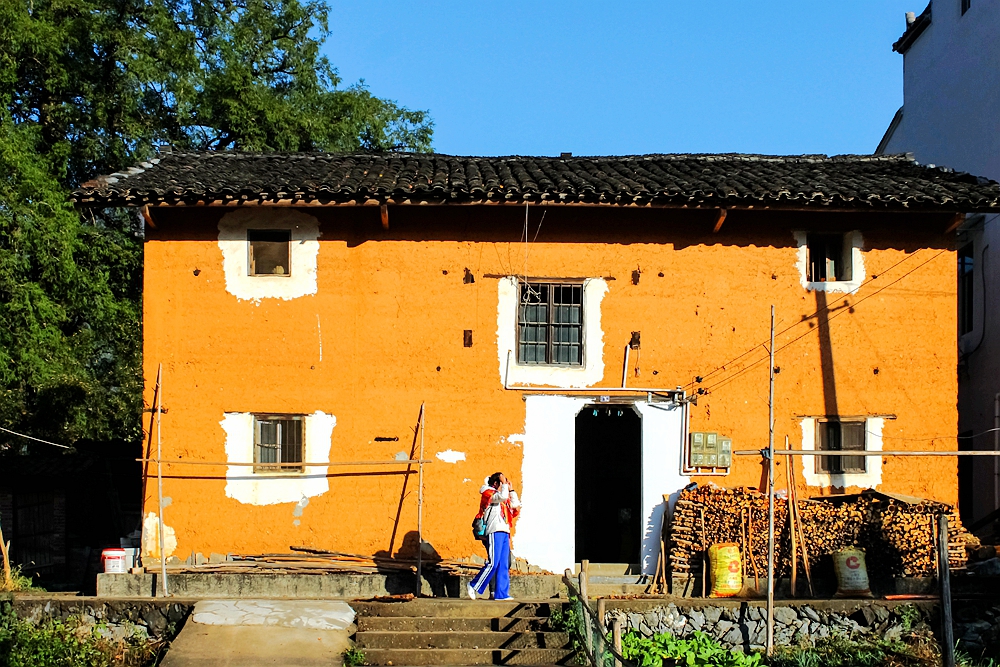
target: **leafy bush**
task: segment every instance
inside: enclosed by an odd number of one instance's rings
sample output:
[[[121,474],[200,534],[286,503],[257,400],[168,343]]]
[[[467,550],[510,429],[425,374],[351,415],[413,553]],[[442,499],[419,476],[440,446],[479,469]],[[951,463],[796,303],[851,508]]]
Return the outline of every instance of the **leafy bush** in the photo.
[[[817,641],[814,646],[778,647],[770,661],[771,667],[937,667],[940,663],[940,652],[938,646],[930,635],[914,634],[900,640],[875,639],[862,641],[853,641],[843,637],[828,637]]]
[[[366,664],[366,657],[364,651],[356,647],[352,647],[344,651],[343,658],[343,664],[347,667],[359,667]]]
[[[154,665],[165,645],[162,641],[152,640],[136,631],[121,639],[115,639],[104,625],[88,626],[75,619],[65,622],[47,620],[37,625],[17,617],[8,605],[4,605],[0,615],[0,665],[7,667],[62,667],[67,666],[106,667],[116,666],[131,667],[146,667]]]
[[[763,664],[761,655],[728,650],[704,633],[696,632],[688,639],[678,639],[668,633],[662,633],[650,638],[645,637],[633,630],[622,636],[622,654],[624,658],[635,662],[643,667],[659,667],[663,665],[682,665],[686,667],[757,667]]]

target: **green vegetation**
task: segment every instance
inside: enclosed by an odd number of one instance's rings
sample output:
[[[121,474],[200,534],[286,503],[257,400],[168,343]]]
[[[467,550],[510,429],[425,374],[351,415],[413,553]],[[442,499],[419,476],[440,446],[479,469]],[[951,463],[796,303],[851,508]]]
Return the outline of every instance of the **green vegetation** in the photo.
[[[769,663],[774,667],[935,667],[940,664],[940,650],[932,636],[928,635],[914,635],[898,640],[874,639],[862,641],[853,641],[843,637],[829,637],[818,641],[814,646],[794,647],[779,647]]]
[[[582,615],[583,611],[578,598],[570,596],[568,605],[554,604],[550,606],[549,622],[553,630],[568,633],[572,643],[571,649],[578,652],[583,651],[585,630]]]
[[[683,665],[687,667],[757,667],[763,664],[761,654],[745,654],[741,652],[725,649],[709,636],[701,632],[695,632],[690,639],[679,639],[668,633],[662,633],[650,638],[645,637],[634,631],[630,631],[622,636],[622,654],[624,658],[634,661],[642,667],[660,667],[660,665]]]
[[[14,566],[11,570],[11,574],[9,584],[5,579],[0,581],[0,592],[22,592],[27,591],[44,592],[44,588],[35,585],[34,581],[30,577],[23,574],[20,566]]]
[[[114,639],[105,625],[87,626],[74,619],[65,623],[49,620],[37,625],[18,618],[11,611],[8,604],[0,614],[0,665],[7,667],[60,667],[71,666],[104,667],[116,666],[131,667],[145,667],[154,665],[164,649],[166,643],[149,639],[136,631],[121,639]]]
[[[343,662],[346,667],[359,667],[366,664],[366,657],[364,651],[356,647],[352,647],[344,651],[343,658]]]
[[[66,444],[139,440],[141,429],[141,225],[133,212],[89,210],[80,213],[67,204],[68,190],[100,174],[108,174],[154,156],[159,146],[185,150],[278,150],[323,151],[430,150],[433,126],[427,114],[374,96],[362,82],[344,88],[335,68],[319,52],[327,34],[329,7],[319,0],[0,0],[0,322],[0,426]],[[4,433],[0,448],[27,444]]]

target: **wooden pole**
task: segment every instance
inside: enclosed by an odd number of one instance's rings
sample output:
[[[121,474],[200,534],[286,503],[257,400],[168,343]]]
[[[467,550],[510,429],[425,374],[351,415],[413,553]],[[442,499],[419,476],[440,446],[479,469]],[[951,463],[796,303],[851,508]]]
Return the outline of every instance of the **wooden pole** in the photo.
[[[11,566],[9,558],[9,545],[4,539],[2,531],[2,527],[0,527],[0,552],[2,550],[4,583],[4,589],[9,591],[13,589],[13,582]]]
[[[163,498],[162,455],[161,421],[162,417],[162,362],[158,367],[156,386],[155,390],[156,396],[156,403],[155,407],[156,415],[157,461],[158,507],[158,539],[161,571],[160,573],[162,594],[165,598],[169,596],[168,588],[165,547],[165,526],[163,514],[164,510]]]
[[[790,503],[790,509],[792,510],[797,534],[800,541],[799,545],[801,548],[803,563],[803,567],[806,577],[810,598],[815,596],[811,575],[811,566],[809,560],[808,549],[802,525],[797,502],[796,477],[792,458],[789,458],[789,465],[788,470],[790,473],[791,484],[790,489],[791,498]]]
[[[942,659],[943,667],[955,667],[955,644],[954,640],[950,580],[948,515],[943,513],[938,518],[937,544],[939,581],[942,612]]]
[[[422,403],[420,413],[420,447],[418,469],[418,524],[417,528],[418,538],[418,549],[416,569],[416,595],[420,597],[422,589],[422,556],[423,550],[422,527],[423,489],[423,472],[425,417],[425,412],[424,403]]]
[[[775,511],[774,492],[775,461],[774,456],[774,347],[775,327],[775,309],[772,304],[770,322],[769,373],[769,425],[768,466],[768,561],[766,654],[769,656],[773,654],[774,644],[774,578],[775,534],[774,515]]]
[[[581,599],[581,603],[585,608],[583,612],[585,639],[589,655],[593,655],[593,635],[590,614],[588,611],[589,606],[588,597],[589,560],[582,560],[579,576],[579,586]]]
[[[793,503],[792,459],[789,458],[786,462],[786,476],[789,529],[791,566],[790,581],[790,594],[793,599],[797,594],[797,542],[795,526],[795,519]],[[785,437],[785,450],[790,449],[789,439],[787,435]]]
[[[616,656],[621,654],[622,647],[621,640],[621,618],[617,614],[612,622],[612,637],[613,647],[617,655],[614,657],[614,662],[615,667],[622,667],[621,661]]]

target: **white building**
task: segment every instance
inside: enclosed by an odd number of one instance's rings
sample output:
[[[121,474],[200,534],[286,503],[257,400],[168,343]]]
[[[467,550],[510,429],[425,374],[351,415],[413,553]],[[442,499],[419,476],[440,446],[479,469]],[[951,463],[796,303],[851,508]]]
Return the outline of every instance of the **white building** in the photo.
[[[943,166],[1000,181],[1000,0],[935,0],[918,16],[906,13],[906,31],[892,48],[904,56],[904,103],[892,121],[875,153],[913,153],[918,162]],[[960,337],[959,390],[960,449],[1000,449],[1000,432],[988,432],[1000,423],[1000,220],[1000,216],[972,216],[958,229],[959,265],[958,298]],[[966,525],[982,520],[1000,506],[1000,459],[963,456],[959,464],[960,505]]]

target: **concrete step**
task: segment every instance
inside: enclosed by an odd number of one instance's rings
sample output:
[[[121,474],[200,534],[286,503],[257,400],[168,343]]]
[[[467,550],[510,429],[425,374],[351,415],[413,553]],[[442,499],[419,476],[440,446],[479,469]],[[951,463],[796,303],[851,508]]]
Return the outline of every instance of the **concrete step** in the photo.
[[[639,575],[606,576],[602,575],[591,575],[588,579],[588,592],[591,587],[597,585],[645,585],[651,577],[639,574]]]
[[[604,583],[600,584],[588,584],[588,597],[592,599],[603,597],[627,595],[644,595],[648,587],[647,583],[638,584],[628,583]]]
[[[373,617],[361,616],[356,619],[358,632],[495,632],[544,632],[553,630],[547,617],[460,618],[445,617],[441,618],[427,617]]]
[[[356,645],[364,649],[386,649],[390,648],[411,649],[565,649],[571,648],[571,641],[567,633],[556,632],[444,632],[358,632],[355,639]]]
[[[359,617],[383,617],[488,618],[512,617],[523,618],[546,617],[550,615],[551,607],[562,606],[563,602],[535,601],[466,600],[445,598],[419,598],[401,602],[357,601],[350,603]]]
[[[641,564],[618,563],[602,563],[590,562],[588,568],[589,577],[600,576],[642,575]],[[574,565],[574,573],[579,574],[581,566],[579,562]]]
[[[446,666],[463,665],[467,666],[480,665],[563,665],[572,663],[575,651],[560,649],[432,649],[365,649],[365,660],[370,665],[407,665],[418,666],[439,665]]]

